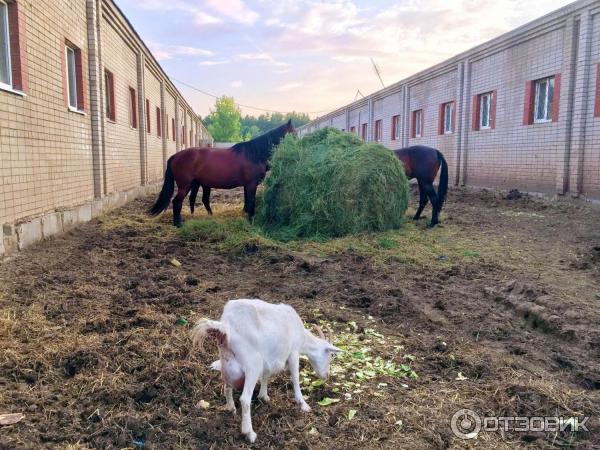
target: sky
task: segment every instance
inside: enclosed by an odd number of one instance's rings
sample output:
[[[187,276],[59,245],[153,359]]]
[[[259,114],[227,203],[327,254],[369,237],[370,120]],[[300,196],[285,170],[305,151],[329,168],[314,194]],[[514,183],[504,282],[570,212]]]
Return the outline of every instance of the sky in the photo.
[[[217,0],[115,0],[166,72],[199,115],[206,116],[214,105],[214,98],[201,94],[183,83],[216,95],[230,95],[240,104],[281,112],[295,111],[308,113],[313,118],[353,101],[358,90],[366,96],[382,87],[372,65],[371,58],[379,66],[383,82],[387,86],[565,5],[572,0]],[[243,114],[259,115],[263,111],[241,107]]]

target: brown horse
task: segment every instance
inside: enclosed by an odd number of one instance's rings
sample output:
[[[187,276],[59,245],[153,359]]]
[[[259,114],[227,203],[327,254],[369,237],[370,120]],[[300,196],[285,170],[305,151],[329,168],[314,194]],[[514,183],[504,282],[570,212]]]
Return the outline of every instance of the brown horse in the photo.
[[[447,194],[448,182],[448,165],[443,155],[439,150],[425,146],[417,145],[393,151],[403,163],[406,175],[409,179],[416,178],[419,186],[420,201],[418,209],[413,219],[419,220],[421,214],[429,199],[433,207],[432,220],[428,226],[433,227],[439,223],[439,214]],[[433,184],[441,165],[441,172],[437,195]]]
[[[190,148],[177,153],[169,158],[162,189],[156,202],[148,211],[150,215],[155,216],[166,210],[170,204],[174,191],[174,185],[177,184],[178,191],[173,200],[173,224],[178,227],[182,225],[181,212],[183,201],[191,189],[190,205],[195,204],[196,194],[201,186],[203,190],[203,203],[208,213],[212,214],[210,206],[210,188],[232,189],[240,186],[244,186],[244,210],[250,220],[255,214],[255,201],[257,186],[264,178],[268,169],[267,163],[273,149],[287,133],[295,132],[290,119],[288,122],[252,140],[236,144],[230,148],[222,149],[200,148]]]

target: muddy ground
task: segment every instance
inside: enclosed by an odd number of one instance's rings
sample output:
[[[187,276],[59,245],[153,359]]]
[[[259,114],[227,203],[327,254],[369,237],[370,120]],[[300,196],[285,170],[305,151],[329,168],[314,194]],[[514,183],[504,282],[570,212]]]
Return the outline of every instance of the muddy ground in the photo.
[[[224,245],[225,236],[217,235],[196,241],[184,240],[170,225],[171,213],[150,220],[143,213],[153,199],[146,198],[57,238],[40,244],[0,264],[0,413],[24,413],[23,421],[0,429],[0,448],[246,448],[486,448],[600,448],[600,210],[582,204],[544,201],[530,198],[456,189],[451,191],[440,228],[426,231],[424,222],[408,224],[399,232],[319,243],[270,245],[260,238]],[[355,321],[358,333],[370,327],[401,348],[381,341],[372,350],[386,358],[408,359],[418,379],[379,376],[364,383],[362,391],[327,407],[316,404],[324,397],[337,397],[329,382],[307,394],[313,412],[304,415],[294,404],[291,385],[283,375],[270,385],[271,404],[253,401],[253,424],[259,438],[254,446],[246,445],[239,431],[240,420],[220,408],[224,404],[218,375],[207,368],[217,353],[209,344],[204,351],[190,349],[189,326],[198,316],[218,317],[225,301],[244,296],[291,303],[309,324],[324,318],[341,326]],[[587,432],[480,432],[475,440],[460,440],[449,427],[453,413],[465,407],[483,416],[590,416]],[[216,192],[215,211],[225,222],[239,218],[239,192]],[[204,210],[195,214],[204,221]],[[170,263],[176,257],[182,267]]]

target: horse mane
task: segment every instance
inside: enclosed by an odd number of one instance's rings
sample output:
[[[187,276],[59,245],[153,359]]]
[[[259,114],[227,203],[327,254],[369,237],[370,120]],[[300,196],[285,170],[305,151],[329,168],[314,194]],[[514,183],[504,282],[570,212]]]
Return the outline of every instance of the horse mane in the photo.
[[[255,163],[264,163],[270,158],[273,146],[278,145],[280,141],[286,134],[290,126],[290,122],[287,122],[282,125],[271,130],[251,140],[235,144],[231,149],[234,153],[243,153],[251,161]]]

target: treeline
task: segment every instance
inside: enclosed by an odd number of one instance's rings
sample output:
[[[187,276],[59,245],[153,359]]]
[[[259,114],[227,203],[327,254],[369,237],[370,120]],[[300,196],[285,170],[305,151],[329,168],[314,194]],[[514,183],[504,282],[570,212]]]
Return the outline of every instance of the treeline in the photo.
[[[277,113],[270,113],[262,114],[257,117],[247,115],[243,117],[233,98],[224,96],[216,99],[214,110],[211,110],[210,114],[202,119],[204,123],[216,142],[238,142],[251,139],[269,130],[285,123],[291,118],[295,128],[310,122],[310,117],[306,114],[293,112],[285,114]]]

